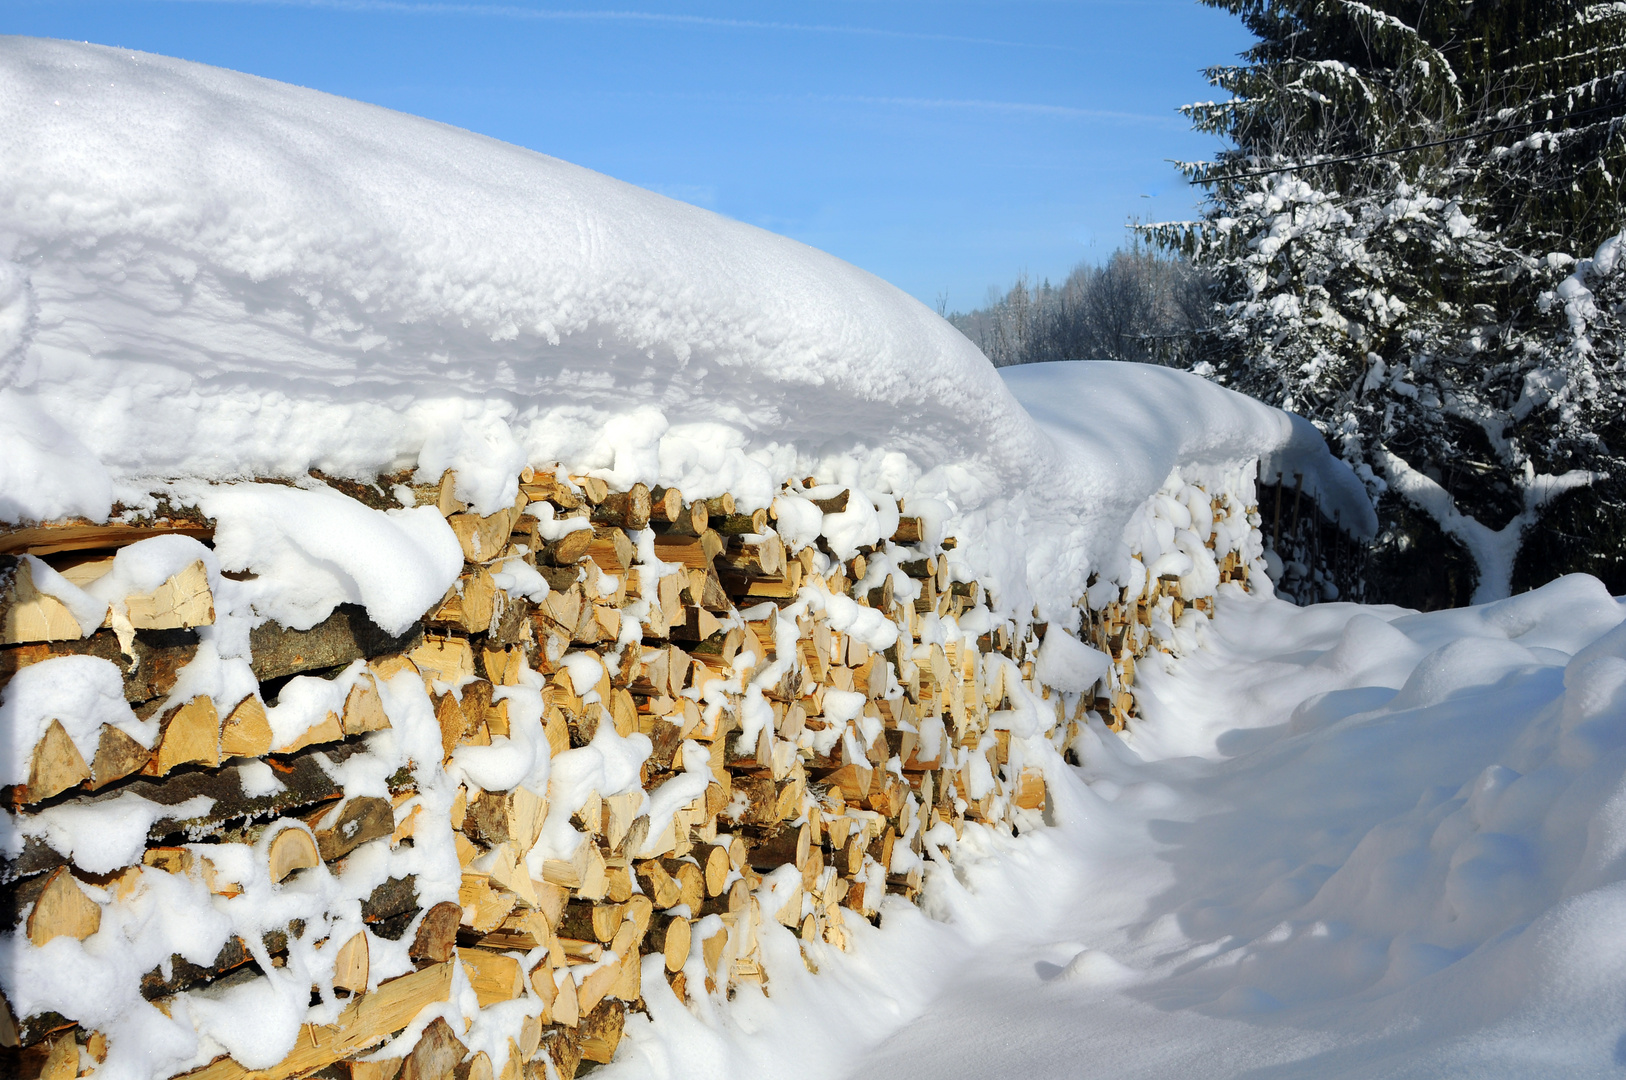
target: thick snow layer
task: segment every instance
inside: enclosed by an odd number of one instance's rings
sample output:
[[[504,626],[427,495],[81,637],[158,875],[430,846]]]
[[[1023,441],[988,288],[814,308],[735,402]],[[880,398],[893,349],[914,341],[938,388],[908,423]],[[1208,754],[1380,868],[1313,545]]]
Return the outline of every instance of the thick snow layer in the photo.
[[[1091,489],[1118,494],[1140,506],[1175,468],[1228,465],[1258,458],[1264,477],[1303,475],[1305,494],[1319,499],[1329,520],[1336,514],[1348,530],[1367,539],[1377,534],[1376,516],[1364,488],[1353,472],[1329,455],[1323,437],[1309,421],[1173,369],[1096,361],[1032,364],[999,369],[1006,384],[1043,430],[1070,452],[1066,457],[1091,474],[1086,482]]]
[[[763,931],[771,997],[742,989],[725,1009],[703,999],[688,1010],[657,989],[606,1079],[692,1076],[941,1078],[946,1076],[1109,1077],[1599,1077],[1619,1075],[1626,1005],[1626,610],[1592,578],[1573,577],[1495,605],[1437,613],[1332,604],[1303,609],[1225,585],[1203,649],[1180,661],[1151,654],[1138,670],[1146,719],[1125,738],[1092,724],[1075,745],[1082,767],[1046,761],[1053,827],[1002,837],[973,824],[959,841],[941,826],[926,841],[954,849],[954,865],[929,870],[926,913],[890,900],[879,933],[856,921],[851,954],[804,944],[819,973],[810,976],[788,931]]]
[[[900,290],[815,249],[530,151],[383,109],[218,69],[98,46],[13,38],[0,41],[0,517],[105,516],[112,499],[139,506],[157,481],[304,475],[311,467],[354,478],[415,465],[425,480],[456,468],[459,494],[484,513],[509,505],[520,466],[561,461],[619,484],[664,482],[696,497],[732,492],[746,508],[770,504],[784,479],[809,475],[871,494],[822,522],[833,541],[852,549],[890,533],[898,495],[939,534],[957,536],[956,574],[985,581],[1010,611],[1061,610],[1078,598],[1090,570],[1124,571],[1120,534],[1128,517],[1181,462],[1238,463],[1285,450],[1324,488],[1343,490],[1317,440],[1285,417],[1199,380],[1161,370],[1078,364],[1000,377],[961,333]],[[345,569],[327,591],[366,595],[368,581]],[[786,502],[789,526],[806,531],[808,509]],[[287,548],[311,549],[289,529]]]

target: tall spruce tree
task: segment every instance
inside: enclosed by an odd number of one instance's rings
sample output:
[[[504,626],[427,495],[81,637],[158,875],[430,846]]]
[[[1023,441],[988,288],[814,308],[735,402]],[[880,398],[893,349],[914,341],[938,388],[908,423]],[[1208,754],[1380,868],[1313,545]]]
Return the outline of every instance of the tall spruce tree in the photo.
[[[1454,560],[1481,601],[1568,569],[1589,569],[1626,592],[1619,555],[1626,535],[1626,376],[1620,338],[1626,258],[1621,178],[1626,172],[1626,4],[1552,0],[1202,0],[1239,16],[1260,41],[1236,65],[1211,68],[1207,76],[1228,98],[1186,108],[1197,129],[1227,138],[1232,147],[1186,170],[1208,193],[1203,220],[1150,226],[1154,239],[1185,251],[1214,281],[1219,319],[1200,352],[1203,370],[1226,384],[1310,417],[1368,482],[1384,527],[1372,560],[1369,596],[1427,606],[1464,601],[1466,589],[1449,585]],[[1528,536],[1546,565],[1518,558]]]

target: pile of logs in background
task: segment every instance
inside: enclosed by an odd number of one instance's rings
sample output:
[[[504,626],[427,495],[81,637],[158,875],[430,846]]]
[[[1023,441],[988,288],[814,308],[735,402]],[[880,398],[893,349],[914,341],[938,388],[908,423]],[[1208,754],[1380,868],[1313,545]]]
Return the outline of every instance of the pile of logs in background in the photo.
[[[251,638],[258,692],[225,709],[208,698],[169,700],[214,611],[201,564],[127,604],[129,623],[83,637],[62,606],[36,590],[17,554],[36,554],[76,583],[94,580],[118,547],[177,530],[208,542],[212,523],[184,513],[121,524],[65,523],[12,528],[0,540],[0,690],[22,668],[55,657],[83,653],[116,663],[137,716],[161,715],[162,733],[151,750],[108,726],[89,761],[56,724],[35,748],[26,783],[4,792],[17,818],[134,793],[175,812],[152,823],[141,865],[89,875],[36,835],[2,868],[4,928],[39,946],[63,934],[82,940],[152,872],[192,876],[221,899],[238,895],[220,845],[250,845],[276,886],[323,865],[337,870],[366,845],[410,846],[449,826],[463,873],[455,899],[423,896],[412,875],[388,878],[361,903],[363,927],[336,948],[332,991],[346,1001],[335,1023],[308,1026],[282,1063],[253,1071],[224,1056],[190,1075],[216,1078],[324,1076],[414,1080],[568,1077],[615,1054],[628,1010],[639,1010],[653,970],[682,998],[767,984],[758,942],[767,925],[784,926],[806,943],[845,948],[855,920],[873,920],[887,894],[917,899],[934,826],[1003,825],[1045,807],[1045,778],[1033,763],[1010,769],[1009,732],[995,727],[1013,669],[1054,711],[1051,742],[1064,749],[1090,708],[1116,728],[1133,717],[1134,660],[1156,645],[1155,614],[1212,613],[1212,597],[1185,596],[1168,580],[1084,614],[1084,638],[1114,657],[1113,673],[1093,695],[1063,697],[1031,681],[1043,627],[1004,622],[972,644],[919,644],[923,620],[990,603],[977,583],[952,580],[944,543],[927,544],[920,521],[904,516],[894,537],[841,562],[820,543],[789,551],[767,510],[740,513],[730,497],[687,501],[674,489],[608,491],[601,480],[527,471],[513,509],[478,517],[455,499],[452,475],[413,494],[444,512],[467,558],[461,581],[406,634],[389,636],[349,604],[306,632],[264,623]],[[590,840],[534,878],[524,864],[549,810],[546,794],[459,788],[446,820],[418,790],[424,762],[389,777],[389,796],[348,796],[335,775],[391,723],[378,684],[405,675],[422,678],[434,704],[443,755],[509,735],[508,703],[493,693],[528,670],[544,676],[545,732],[553,756],[589,743],[601,725],[651,740],[641,787],[650,792],[685,769],[682,748],[690,739],[710,751],[710,782],[653,837],[642,790],[588,799],[571,820]],[[706,691],[752,652],[751,670],[782,657],[763,603],[783,610],[809,587],[883,611],[902,630],[897,645],[877,653],[811,608],[797,620],[796,656],[768,698],[775,718],[751,747],[740,747],[738,702],[707,710]],[[107,1036],[61,1014],[23,1015],[1,1002],[0,1033],[8,1075],[61,1079],[92,1074],[107,1052]],[[458,966],[484,1007],[521,999],[528,1004],[504,1062],[468,1050],[456,1025],[439,1018],[397,1056],[361,1062],[452,990]],[[299,919],[251,944],[234,938],[206,965],[176,957],[142,977],[139,994],[162,1009],[177,995],[262,976],[306,930]],[[337,710],[288,745],[276,745],[264,711],[292,676],[330,677],[367,664]],[[826,738],[825,694],[862,693],[871,738]],[[516,556],[537,568],[551,588],[539,604],[499,588],[492,572]],[[920,585],[918,598],[897,600],[891,584],[853,595],[877,549]],[[597,688],[575,686],[563,659],[586,649],[612,660]],[[369,980],[369,956],[406,944],[412,970]],[[684,568],[646,583],[636,550],[647,528],[659,561]],[[546,541],[529,503],[588,525]],[[378,509],[399,505],[382,484],[330,483]],[[917,732],[936,717],[947,734],[929,759]],[[280,783],[267,795],[244,774],[264,761]],[[1216,556],[1226,581],[1246,578],[1232,552]],[[972,755],[986,759],[993,784],[973,782]],[[842,510],[846,492],[819,502],[826,514]]]

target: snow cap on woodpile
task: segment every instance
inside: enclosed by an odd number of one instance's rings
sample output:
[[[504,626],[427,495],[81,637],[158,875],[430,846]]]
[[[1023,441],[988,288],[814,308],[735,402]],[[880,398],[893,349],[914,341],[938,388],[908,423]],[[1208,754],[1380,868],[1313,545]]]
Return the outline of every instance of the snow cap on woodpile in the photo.
[[[454,468],[458,495],[484,514],[511,504],[520,467],[563,461],[623,489],[636,481],[680,487],[688,498],[732,493],[746,511],[770,504],[784,479],[812,475],[862,490],[879,503],[897,496],[959,538],[955,574],[987,583],[1011,611],[1073,604],[1089,572],[1119,558],[1122,523],[1203,437],[1169,439],[1169,422],[1125,430],[1124,457],[1107,463],[1035,422],[969,340],[924,305],[867,272],[801,244],[538,153],[423,119],[222,69],[94,45],[15,38],[0,42],[0,406],[0,462],[22,452],[84,463],[83,476],[37,484],[0,466],[0,505],[11,519],[106,515],[113,500],[140,507],[157,480],[329,475],[363,478],[415,465],[426,481]],[[1171,373],[1121,372],[1081,366],[1070,407],[1108,423],[1136,400],[1154,420],[1175,392],[1200,437],[1208,416],[1237,411],[1232,393]],[[1292,442],[1284,415],[1257,408],[1252,426],[1221,425],[1241,457],[1268,453]]]

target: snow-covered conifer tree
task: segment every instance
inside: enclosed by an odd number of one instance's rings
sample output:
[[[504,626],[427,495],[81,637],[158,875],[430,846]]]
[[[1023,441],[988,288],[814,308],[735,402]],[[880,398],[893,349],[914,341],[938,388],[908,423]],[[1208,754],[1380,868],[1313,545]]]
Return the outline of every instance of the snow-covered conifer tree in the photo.
[[[1426,606],[1468,599],[1442,582],[1452,558],[1467,555],[1474,599],[1491,599],[1570,567],[1598,570],[1597,555],[1626,532],[1626,380],[1620,346],[1623,211],[1619,180],[1626,167],[1626,4],[1538,0],[1357,3],[1352,0],[1203,0],[1238,15],[1260,39],[1238,65],[1212,68],[1208,75],[1229,97],[1187,107],[1195,125],[1235,145],[1187,171],[1209,194],[1203,220],[1150,227],[1156,240],[1185,250],[1215,280],[1220,319],[1198,355],[1213,378],[1313,419],[1368,482],[1385,526],[1372,566],[1377,595]],[[1554,506],[1583,489],[1591,506],[1588,535],[1540,545],[1551,566],[1517,568],[1521,545]]]

